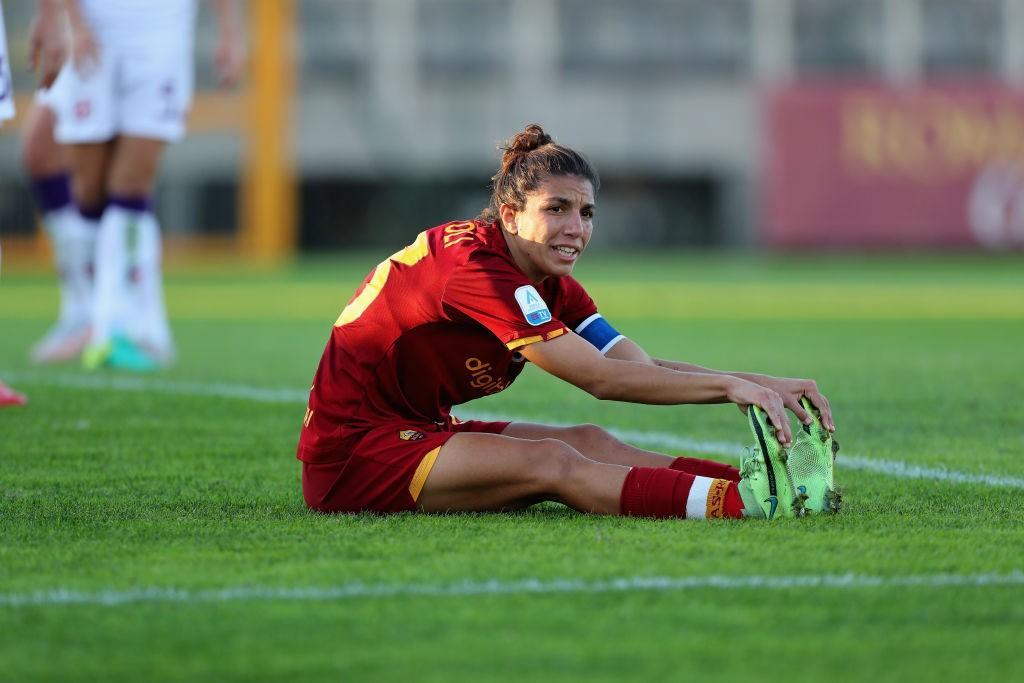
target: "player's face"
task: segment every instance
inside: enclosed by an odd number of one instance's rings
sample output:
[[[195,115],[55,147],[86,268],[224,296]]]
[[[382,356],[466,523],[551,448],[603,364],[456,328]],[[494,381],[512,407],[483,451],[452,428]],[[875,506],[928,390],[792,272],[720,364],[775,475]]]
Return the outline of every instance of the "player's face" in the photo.
[[[532,281],[538,282],[549,276],[562,276],[570,274],[578,258],[589,242],[592,234],[595,209],[592,183],[588,179],[578,176],[550,176],[533,192],[527,195],[524,207],[519,212],[506,205],[501,206],[501,217],[510,235],[509,246],[516,263]]]

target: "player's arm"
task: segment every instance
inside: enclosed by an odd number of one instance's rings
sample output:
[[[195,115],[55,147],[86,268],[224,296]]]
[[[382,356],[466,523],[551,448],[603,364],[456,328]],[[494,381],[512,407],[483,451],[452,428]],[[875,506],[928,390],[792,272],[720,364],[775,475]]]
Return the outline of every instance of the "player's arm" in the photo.
[[[829,430],[836,431],[828,400],[819,390],[815,381],[808,379],[785,378],[753,373],[720,371],[689,363],[652,358],[637,344],[625,337],[623,337],[607,351],[606,356],[610,358],[650,364],[684,373],[695,373],[732,376],[770,389],[782,397],[783,404],[790,410],[806,425],[814,420],[799,403],[801,396],[807,396],[820,411],[824,425]]]
[[[715,403],[732,402],[742,407],[756,404],[765,410],[773,424],[783,426],[778,438],[784,443],[789,443],[792,437],[781,397],[771,389],[725,373],[687,372],[666,367],[637,358],[628,360],[603,355],[598,348],[578,334],[565,334],[549,341],[539,342],[522,347],[520,351],[528,360],[544,370],[584,390],[599,399],[663,405]],[[614,346],[621,346],[625,340],[619,340]]]
[[[651,359],[655,364],[687,372],[702,372],[728,374],[773,390],[781,396],[786,407],[793,412],[802,423],[809,424],[814,420],[803,408],[800,403],[800,398],[805,395],[820,411],[824,426],[831,431],[835,431],[833,418],[828,400],[820,391],[815,381],[811,379],[791,378],[744,372],[720,371],[706,368],[693,364],[660,359]]]
[[[245,48],[240,28],[239,9],[235,0],[213,0],[218,27],[218,41],[215,53],[215,64],[220,86],[229,87],[235,85],[240,79],[245,63]]]
[[[54,82],[66,58],[66,43],[60,20],[63,7],[61,0],[39,0],[37,14],[31,26],[29,38],[29,59],[31,67],[37,74],[40,87],[47,88]]]

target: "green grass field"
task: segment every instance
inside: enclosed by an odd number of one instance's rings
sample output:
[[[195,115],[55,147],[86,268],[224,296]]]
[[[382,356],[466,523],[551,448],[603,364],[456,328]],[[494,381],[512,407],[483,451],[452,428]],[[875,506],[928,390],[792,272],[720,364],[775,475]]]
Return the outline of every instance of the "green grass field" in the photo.
[[[969,257],[775,259],[677,254],[588,257],[576,271],[608,318],[652,353],[718,367],[814,377],[832,400],[843,450],[837,467],[848,505],[841,516],[779,521],[654,521],[580,515],[552,503],[512,515],[317,516],[303,509],[294,447],[304,410],[303,397],[334,319],[365,272],[384,256],[383,252],[312,261],[282,271],[200,268],[171,270],[166,287],[181,359],[171,371],[148,377],[84,373],[76,367],[31,368],[25,354],[56,311],[56,288],[49,275],[7,265],[0,288],[0,378],[30,395],[28,407],[0,411],[0,680],[214,680],[469,680],[671,681],[676,680],[1012,680],[1024,672],[1019,656],[1024,630],[1024,429],[1020,398],[1024,369],[1024,259]],[[644,446],[737,458],[748,437],[742,415],[732,406],[649,407],[602,403],[531,368],[511,389],[456,413],[599,424],[621,430]]]

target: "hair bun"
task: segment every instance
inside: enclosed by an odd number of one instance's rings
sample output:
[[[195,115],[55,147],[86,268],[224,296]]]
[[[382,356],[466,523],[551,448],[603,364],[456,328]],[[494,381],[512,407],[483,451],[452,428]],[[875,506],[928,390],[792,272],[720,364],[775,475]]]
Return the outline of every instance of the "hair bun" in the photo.
[[[518,133],[508,140],[503,148],[502,169],[507,170],[517,159],[542,146],[553,142],[553,138],[545,132],[541,126],[534,123],[526,126],[524,130]]]

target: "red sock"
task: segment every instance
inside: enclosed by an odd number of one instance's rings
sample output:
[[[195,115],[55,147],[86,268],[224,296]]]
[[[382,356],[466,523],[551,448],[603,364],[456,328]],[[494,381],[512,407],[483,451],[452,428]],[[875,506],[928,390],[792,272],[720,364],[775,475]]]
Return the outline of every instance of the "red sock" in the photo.
[[[741,517],[743,508],[736,484],[722,479],[714,479],[666,468],[649,468],[635,467],[630,470],[624,482],[620,500],[620,514],[628,516],[638,516],[658,518],[709,517]]]
[[[730,518],[743,518],[744,508],[743,502],[738,490],[738,485],[735,481],[730,481],[726,489],[722,509],[723,517]]]
[[[686,457],[678,457],[669,465],[669,469],[685,472],[696,475],[738,482],[740,478],[738,468],[727,464],[706,459]]]

